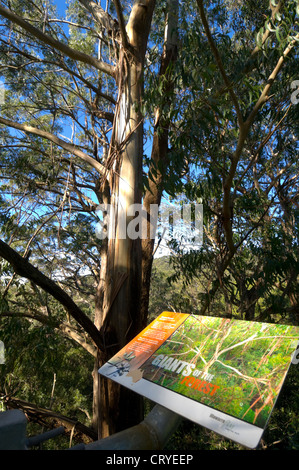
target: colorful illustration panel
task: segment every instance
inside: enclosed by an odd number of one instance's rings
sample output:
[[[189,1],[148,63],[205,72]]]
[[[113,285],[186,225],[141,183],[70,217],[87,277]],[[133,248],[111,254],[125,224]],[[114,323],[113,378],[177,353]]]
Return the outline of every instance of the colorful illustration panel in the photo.
[[[251,448],[256,447],[269,418],[285,378],[299,339],[299,328],[294,326],[271,324],[167,312],[163,312],[156,320],[98,371],[104,375],[180,414],[202,425]]]

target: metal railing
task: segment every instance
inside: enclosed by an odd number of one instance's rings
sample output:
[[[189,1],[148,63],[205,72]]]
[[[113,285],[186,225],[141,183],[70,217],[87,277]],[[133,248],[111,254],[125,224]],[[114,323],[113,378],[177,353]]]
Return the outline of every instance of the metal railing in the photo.
[[[167,442],[178,426],[182,418],[174,413],[159,405],[156,405],[141,423],[125,430],[103,439],[87,444],[79,444],[72,447],[68,450],[159,450],[163,449]],[[65,431],[63,426],[29,438],[26,436],[27,420],[25,415],[22,411],[14,409],[3,412],[0,412],[0,450],[27,450],[33,446],[37,446],[46,441],[64,433]]]
[[[26,434],[27,428],[27,420],[25,414],[20,410],[15,409],[2,412],[0,412],[0,450],[27,450],[32,447],[37,446],[46,441],[64,433],[65,431],[63,426],[54,429],[38,435],[28,438]]]
[[[137,425],[120,432],[101,440],[85,445],[84,450],[159,450],[163,449],[167,442],[178,426],[181,420],[181,417],[174,413],[159,405],[156,405],[141,423]]]

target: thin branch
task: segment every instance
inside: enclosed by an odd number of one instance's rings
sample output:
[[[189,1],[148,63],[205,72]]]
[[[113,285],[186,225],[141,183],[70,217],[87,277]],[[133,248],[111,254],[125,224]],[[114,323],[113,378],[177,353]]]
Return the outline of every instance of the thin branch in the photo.
[[[115,73],[114,71],[114,67],[99,60],[91,56],[80,51],[74,49],[43,32],[10,10],[0,6],[0,15],[11,21],[16,24],[39,40],[48,45],[61,52],[72,59],[91,65],[105,73],[109,74],[109,75],[114,77]]]
[[[105,167],[96,160],[84,152],[79,149],[74,145],[69,143],[46,131],[44,131],[34,127],[8,120],[4,118],[0,117],[0,123],[13,128],[39,136],[48,140],[59,146],[65,150],[78,157],[87,163],[95,169],[102,175],[106,174],[105,173]]]
[[[223,79],[229,93],[237,114],[238,122],[241,127],[243,123],[243,119],[241,111],[239,105],[238,100],[234,92],[232,83],[230,81],[227,75],[221,58],[215,43],[212,36],[209,26],[205,13],[202,0],[197,0],[197,4],[199,9],[200,16],[204,27],[209,44],[216,61],[218,67]]]
[[[41,225],[37,227],[37,228],[29,240],[26,246],[23,256],[25,259],[29,259],[29,252],[30,244],[41,230],[46,223],[47,223],[55,216],[56,212],[53,213],[55,214],[52,214],[47,218],[43,221]],[[5,298],[12,283],[16,275],[15,271],[10,280],[4,290],[1,298]],[[57,212],[59,209],[58,207]]]
[[[235,252],[233,240],[232,223],[231,189],[233,181],[236,171],[237,167],[249,130],[249,126],[242,125],[240,128],[239,137],[236,149],[232,157],[231,165],[227,176],[225,179],[223,187],[223,225],[224,229],[229,250],[232,254]]]
[[[0,392],[0,398],[5,404],[9,408],[15,409],[15,408],[23,410],[26,415],[30,421],[36,422],[43,425],[48,425],[52,422],[64,426],[68,432],[76,427],[76,432],[78,437],[82,442],[82,434],[89,437],[93,441],[97,439],[96,433],[90,428],[89,428],[78,421],[45,408],[43,408],[35,404],[30,403],[15,397],[9,396]]]
[[[79,308],[68,294],[58,285],[52,280],[40,271],[7,244],[0,239],[0,256],[11,264],[17,274],[31,281],[53,296],[66,310],[73,319],[89,334],[91,339],[99,349],[103,350],[103,345],[102,338],[98,330],[86,314]]]
[[[286,112],[280,120],[271,131],[268,132],[268,133],[260,144],[258,148],[254,154],[251,158],[247,166],[244,170],[237,183],[235,186],[234,194],[236,194],[237,189],[241,183],[242,180],[254,163],[256,163],[259,156],[262,150],[269,141],[270,139],[279,128],[284,119],[286,118],[288,113],[290,110],[292,105],[289,105]]]
[[[234,344],[233,345],[226,348],[219,352],[217,356],[217,361],[219,356],[231,350],[249,342],[250,341],[255,341],[271,339],[275,339],[279,338],[284,339],[297,339],[297,337],[293,335],[286,336],[277,334],[277,335],[262,336],[258,336],[254,333],[252,336],[244,340]]]
[[[221,365],[227,368],[228,368],[244,379],[251,382],[260,382],[265,384],[269,381],[265,378],[256,379],[256,378],[248,376],[243,374],[237,369],[216,359],[215,363],[216,362],[220,363]]]
[[[105,29],[109,34],[109,32],[117,30],[117,22],[106,12],[102,9],[100,5],[91,0],[79,0],[79,2],[92,16],[97,24],[101,27]]]
[[[83,25],[69,21],[56,18],[50,19],[51,18],[47,19],[48,24],[49,23],[61,23],[66,24],[71,26],[80,28],[81,29],[85,29],[91,31],[95,34],[97,35],[97,32],[92,28],[88,26]]]
[[[217,48],[212,36],[205,13],[202,0],[197,0],[200,15],[205,31],[211,50],[214,56],[221,75],[229,93],[236,112],[239,125],[239,137],[236,149],[232,157],[232,161],[229,172],[224,182],[223,189],[224,192],[223,197],[223,225],[229,250],[232,254],[235,252],[234,248],[232,228],[231,193],[230,195],[233,178],[236,171],[237,165],[241,155],[245,141],[247,137],[249,129],[249,125],[245,126],[237,98],[234,92],[232,84],[227,75]]]
[[[249,126],[252,124],[256,115],[265,102],[268,100],[268,95],[269,91],[282,67],[284,63],[286,58],[292,50],[294,46],[299,39],[299,32],[286,48],[281,56],[278,61],[274,69],[269,77],[265,86],[257,102],[248,117],[245,124]]]
[[[61,330],[62,334],[68,337],[73,340],[82,347],[93,356],[96,356],[96,348],[92,345],[86,342],[84,338],[74,327],[67,323],[54,320],[53,318],[49,319],[47,315],[39,313],[27,313],[12,311],[1,311],[1,317],[13,317],[26,318],[34,320],[45,325],[50,324],[57,330]]]
[[[119,0],[113,0],[117,14],[118,20],[119,22],[120,32],[122,40],[122,44],[125,49],[127,49],[129,45],[128,38],[126,30],[125,22],[124,20],[122,8]]]
[[[282,2],[279,0],[276,6],[273,6],[271,0],[269,2],[269,5],[272,12],[271,15],[271,21],[274,22],[276,14],[279,13],[280,8],[281,10]],[[262,47],[265,43],[270,34],[270,32],[271,22],[269,21],[266,28],[261,41],[261,45]],[[251,58],[261,50],[261,47],[257,45],[253,50],[251,54]]]
[[[232,161],[229,173],[224,183],[223,214],[223,223],[229,250],[234,253],[233,235],[232,231],[231,210],[231,193],[230,195],[233,180],[242,151],[250,128],[253,123],[255,117],[263,105],[268,99],[268,94],[271,87],[282,67],[287,56],[293,48],[296,41],[299,37],[298,33],[296,37],[288,46],[279,59],[273,71],[269,77],[260,97],[245,122],[241,123],[238,143],[236,149],[232,157]]]
[[[9,44],[7,42],[0,39],[0,41],[4,43],[5,46],[9,46],[10,52],[20,54],[25,57],[31,61],[25,64],[19,65],[17,61],[15,67],[11,65],[0,66],[0,69],[11,68],[21,69],[21,68],[25,67],[31,63],[41,63],[59,67],[59,71],[58,69],[56,73],[60,73],[60,69],[62,69],[73,77],[76,77],[96,94],[110,102],[114,105],[116,104],[116,100],[111,96],[102,92],[99,88],[93,85],[92,83],[82,76],[82,74],[71,69],[64,63],[63,59],[57,61],[53,61],[45,59],[41,59],[37,57],[32,54],[27,52],[20,49],[15,45]]]

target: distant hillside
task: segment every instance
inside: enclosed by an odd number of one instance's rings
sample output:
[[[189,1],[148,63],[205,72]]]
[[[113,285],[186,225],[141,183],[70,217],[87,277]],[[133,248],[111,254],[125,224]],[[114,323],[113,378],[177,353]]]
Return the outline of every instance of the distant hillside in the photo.
[[[198,295],[203,292],[201,282],[197,279],[190,285],[186,287],[181,280],[170,282],[169,278],[174,274],[174,270],[171,264],[171,258],[168,256],[155,258],[153,265],[152,280],[151,285],[149,310],[150,320],[158,315],[165,310],[182,312],[187,313],[198,312],[200,307],[200,301]]]

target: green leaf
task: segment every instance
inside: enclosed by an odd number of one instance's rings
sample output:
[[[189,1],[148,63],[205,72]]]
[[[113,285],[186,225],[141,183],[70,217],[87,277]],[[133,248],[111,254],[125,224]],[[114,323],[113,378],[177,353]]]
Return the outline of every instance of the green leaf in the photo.
[[[266,27],[270,32],[274,32],[276,31],[276,27],[272,27],[271,23],[269,22],[267,22]]]
[[[257,35],[257,44],[260,49],[262,45],[263,36],[264,32],[264,28],[263,27],[261,28],[260,29]]]
[[[279,28],[276,28],[275,32],[276,36],[277,39],[280,44],[282,40],[279,33]]]

